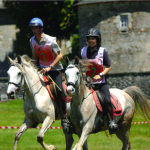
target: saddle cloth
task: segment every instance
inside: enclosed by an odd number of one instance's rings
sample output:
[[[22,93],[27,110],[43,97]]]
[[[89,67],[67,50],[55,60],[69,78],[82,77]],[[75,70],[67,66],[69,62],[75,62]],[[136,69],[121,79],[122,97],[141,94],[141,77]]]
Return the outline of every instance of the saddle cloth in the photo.
[[[55,101],[57,101],[53,94],[54,92],[53,82],[49,81],[49,79],[45,76],[43,76],[44,81],[46,85],[46,88],[51,98]],[[66,89],[67,87],[65,83],[61,84],[63,85],[63,87],[65,94],[67,97],[66,98],[66,102],[70,102],[72,98],[73,97],[68,96],[67,92],[66,94]]]
[[[121,104],[118,99],[114,94],[110,93],[110,98],[112,103],[114,107],[112,109],[112,114],[110,115],[117,116],[122,115],[122,108]],[[92,88],[91,90],[92,90],[93,97],[96,105],[99,111],[99,114],[102,115],[103,111],[102,107],[96,93],[96,90],[95,92]]]

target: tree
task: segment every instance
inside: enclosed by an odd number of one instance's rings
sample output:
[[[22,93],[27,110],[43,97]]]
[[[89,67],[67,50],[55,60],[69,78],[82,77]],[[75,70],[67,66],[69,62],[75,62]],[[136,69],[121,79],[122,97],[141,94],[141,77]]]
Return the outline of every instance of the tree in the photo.
[[[20,29],[20,31],[17,35],[17,39],[14,43],[14,52],[20,55],[25,54],[31,56],[31,49],[29,44],[29,40],[33,35],[30,28],[28,27],[29,23],[32,18],[37,17],[43,20],[44,26],[44,32],[52,36],[56,36],[59,39],[68,39],[74,34],[78,34],[78,28],[77,7],[73,5],[75,4],[79,1],[72,0],[68,1],[10,1],[4,0],[4,5],[7,9],[9,13],[15,21],[16,22],[16,26]]]

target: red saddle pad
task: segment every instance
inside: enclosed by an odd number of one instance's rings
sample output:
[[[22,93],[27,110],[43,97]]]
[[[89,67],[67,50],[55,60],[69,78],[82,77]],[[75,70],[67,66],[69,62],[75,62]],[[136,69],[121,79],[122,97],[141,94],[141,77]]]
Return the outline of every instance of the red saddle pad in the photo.
[[[111,101],[114,106],[112,109],[113,114],[111,115],[116,116],[122,115],[122,107],[120,102],[116,96],[114,94],[110,93],[111,97]],[[102,107],[96,93],[96,90],[95,92],[92,88],[91,90],[92,90],[93,97],[96,105],[98,109],[100,114],[104,113],[103,112]]]
[[[53,82],[50,82],[47,78],[46,76],[43,76],[44,81],[46,85],[46,88],[51,98],[55,101],[56,101],[56,100],[53,95],[52,93],[53,93],[51,88],[50,85],[51,84],[53,84]],[[73,97],[68,96],[68,94],[66,92],[66,88],[67,88],[66,84],[63,83],[62,86],[63,84],[63,88],[65,93],[67,97],[66,98],[67,102],[70,102],[72,98]]]

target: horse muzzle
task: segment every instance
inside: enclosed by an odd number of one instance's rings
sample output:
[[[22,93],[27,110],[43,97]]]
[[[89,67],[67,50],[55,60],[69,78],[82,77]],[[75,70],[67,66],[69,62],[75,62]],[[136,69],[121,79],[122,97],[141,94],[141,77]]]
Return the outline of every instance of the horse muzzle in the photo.
[[[8,99],[15,99],[15,93],[13,92],[9,93],[7,93]]]
[[[68,96],[71,96],[72,98],[72,96],[75,92],[75,88],[72,86],[71,85],[67,86],[67,89],[66,89]]]

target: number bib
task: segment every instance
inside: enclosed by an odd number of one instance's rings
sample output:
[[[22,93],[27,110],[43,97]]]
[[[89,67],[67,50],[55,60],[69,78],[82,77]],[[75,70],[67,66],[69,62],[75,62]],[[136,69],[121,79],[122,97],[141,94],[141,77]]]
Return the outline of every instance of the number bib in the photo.
[[[88,60],[90,61],[91,65],[88,66],[89,71],[86,72],[86,75],[92,78],[96,75],[99,75],[100,72],[103,72],[104,69],[103,64],[103,52],[104,48],[100,47],[99,52],[98,50],[98,54],[95,59],[88,59],[86,55],[87,49],[87,47],[84,47],[81,52],[81,55],[83,59]],[[105,77],[103,77],[98,80],[93,80],[93,84],[100,83],[105,83]]]
[[[50,46],[48,45],[36,45],[33,47],[37,54],[39,58],[40,65],[46,67],[50,65],[54,60],[54,57]]]
[[[102,63],[100,59],[92,59],[94,60],[90,59],[90,61],[91,65],[88,67],[90,71],[88,71],[87,70],[86,75],[92,78],[96,75],[97,75],[104,70]]]

